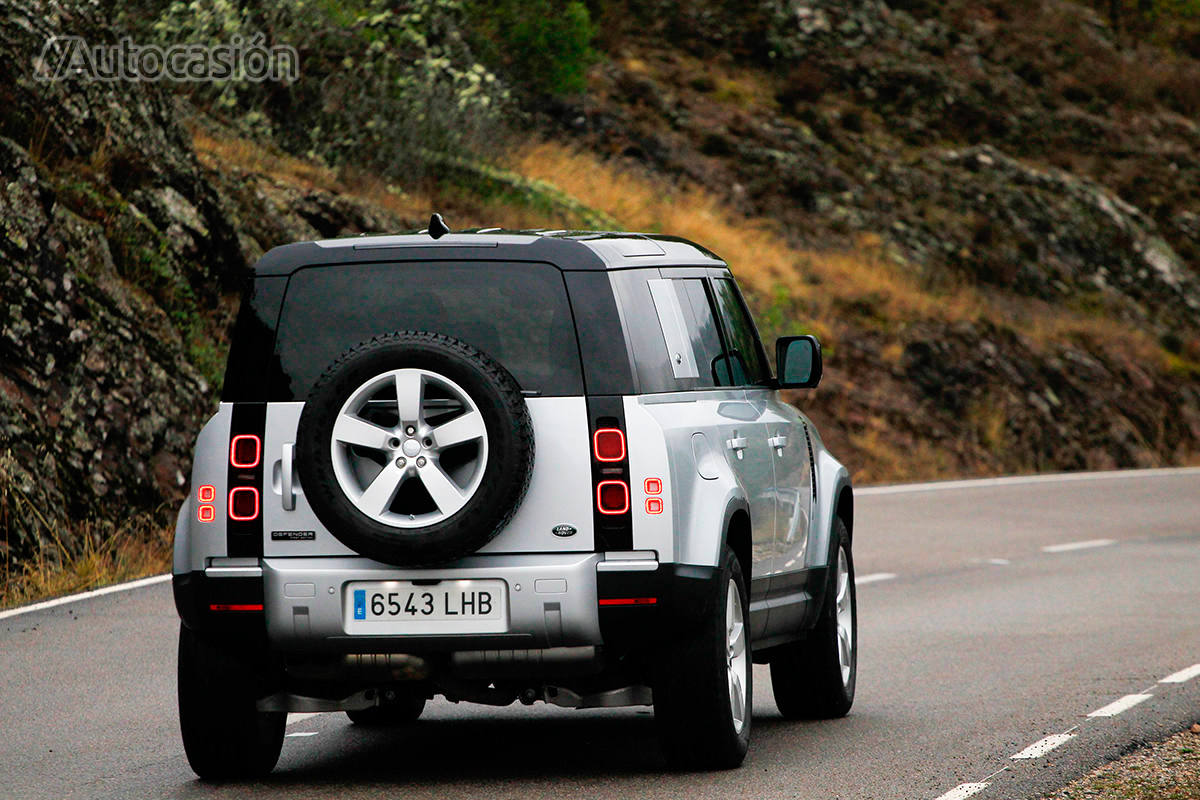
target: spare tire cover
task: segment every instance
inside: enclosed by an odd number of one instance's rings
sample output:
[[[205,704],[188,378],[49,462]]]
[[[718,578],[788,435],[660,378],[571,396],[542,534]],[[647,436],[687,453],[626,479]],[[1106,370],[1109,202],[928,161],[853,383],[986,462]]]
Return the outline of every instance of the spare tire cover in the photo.
[[[374,338],[342,354],[314,384],[301,415],[297,435],[297,467],[305,495],[316,515],[334,536],[361,555],[398,566],[422,566],[448,561],[470,554],[491,540],[515,513],[528,487],[534,459],[533,426],[517,381],[494,359],[463,341],[428,331],[404,331]]]

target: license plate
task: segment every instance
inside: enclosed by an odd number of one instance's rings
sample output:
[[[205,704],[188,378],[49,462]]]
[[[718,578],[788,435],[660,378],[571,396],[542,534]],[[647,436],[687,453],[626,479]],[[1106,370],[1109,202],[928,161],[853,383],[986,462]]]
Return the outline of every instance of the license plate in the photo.
[[[355,582],[347,586],[345,616],[346,628],[348,633],[399,633],[420,634],[505,632],[507,628],[507,602],[506,583],[501,580],[464,579],[439,581],[435,583],[406,581]]]

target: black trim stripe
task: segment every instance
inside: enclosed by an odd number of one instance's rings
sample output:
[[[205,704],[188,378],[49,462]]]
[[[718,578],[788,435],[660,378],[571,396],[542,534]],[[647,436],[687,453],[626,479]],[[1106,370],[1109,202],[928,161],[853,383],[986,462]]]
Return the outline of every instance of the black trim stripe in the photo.
[[[264,436],[266,408],[266,403],[232,403],[230,438],[226,446],[227,476],[226,492],[231,492],[234,488],[243,486],[254,487],[260,494],[259,515],[252,521],[236,521],[230,518],[226,518],[227,534],[227,554],[234,557],[259,556],[263,555],[263,478],[266,453],[262,452],[257,466],[252,469],[237,469],[232,466],[229,451],[234,436],[250,434],[258,436],[261,441]]]
[[[628,438],[623,408],[623,398],[618,395],[587,396],[587,405],[589,421],[589,446],[592,471],[592,496],[593,522],[595,534],[595,551],[600,552],[611,550],[633,550],[632,527],[632,508],[633,492],[630,486],[630,508],[624,514],[616,515],[601,514],[598,509],[595,495],[598,484],[604,480],[624,480],[627,486],[631,483],[628,455]],[[618,462],[601,462],[596,459],[591,439],[598,428],[617,428],[626,433],[626,457]]]

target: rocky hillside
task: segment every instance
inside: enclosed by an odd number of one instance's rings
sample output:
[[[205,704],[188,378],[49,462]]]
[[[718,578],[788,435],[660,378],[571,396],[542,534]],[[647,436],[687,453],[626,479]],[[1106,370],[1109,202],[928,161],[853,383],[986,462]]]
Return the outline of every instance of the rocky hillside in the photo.
[[[252,260],[275,244],[300,239],[414,227],[434,205],[456,225],[615,225],[693,234],[730,259],[750,290],[766,335],[817,330],[828,345],[826,383],[798,400],[864,482],[992,473],[1193,463],[1200,452],[1200,129],[1200,63],[1177,47],[1121,42],[1096,12],[1067,0],[928,3],[903,1],[721,3],[692,0],[571,3],[579,32],[590,14],[596,34],[589,67],[552,83],[469,35],[484,3],[362,3],[366,13],[323,22],[364,35],[347,43],[304,14],[330,13],[292,2],[292,20],[247,11],[239,24],[266,26],[281,42],[301,31],[302,75],[295,85],[228,93],[148,83],[39,80],[39,56],[50,37],[77,35],[109,44],[128,34],[167,36],[204,27],[169,17],[183,5],[140,3],[145,26],[106,7],[71,1],[0,2],[0,525],[5,565],[67,557],[123,531],[134,516],[165,525],[184,488],[191,442],[214,404],[239,284]],[[455,87],[497,86],[476,109],[504,106],[504,126],[433,152],[378,135],[342,130],[320,139],[349,101],[335,78],[362,45],[402,74],[435,49]],[[363,116],[362,132],[385,128],[411,96],[384,95]],[[430,91],[418,99],[427,106],[460,101]],[[455,25],[419,21],[443,7]],[[463,150],[493,140],[507,144],[490,152]]]

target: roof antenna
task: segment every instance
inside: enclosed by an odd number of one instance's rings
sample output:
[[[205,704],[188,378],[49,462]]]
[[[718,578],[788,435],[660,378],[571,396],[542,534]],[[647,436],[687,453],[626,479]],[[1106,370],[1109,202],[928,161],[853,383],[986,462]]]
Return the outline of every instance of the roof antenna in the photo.
[[[428,227],[428,232],[432,239],[437,240],[450,231],[441,214],[437,213],[432,213]]]

